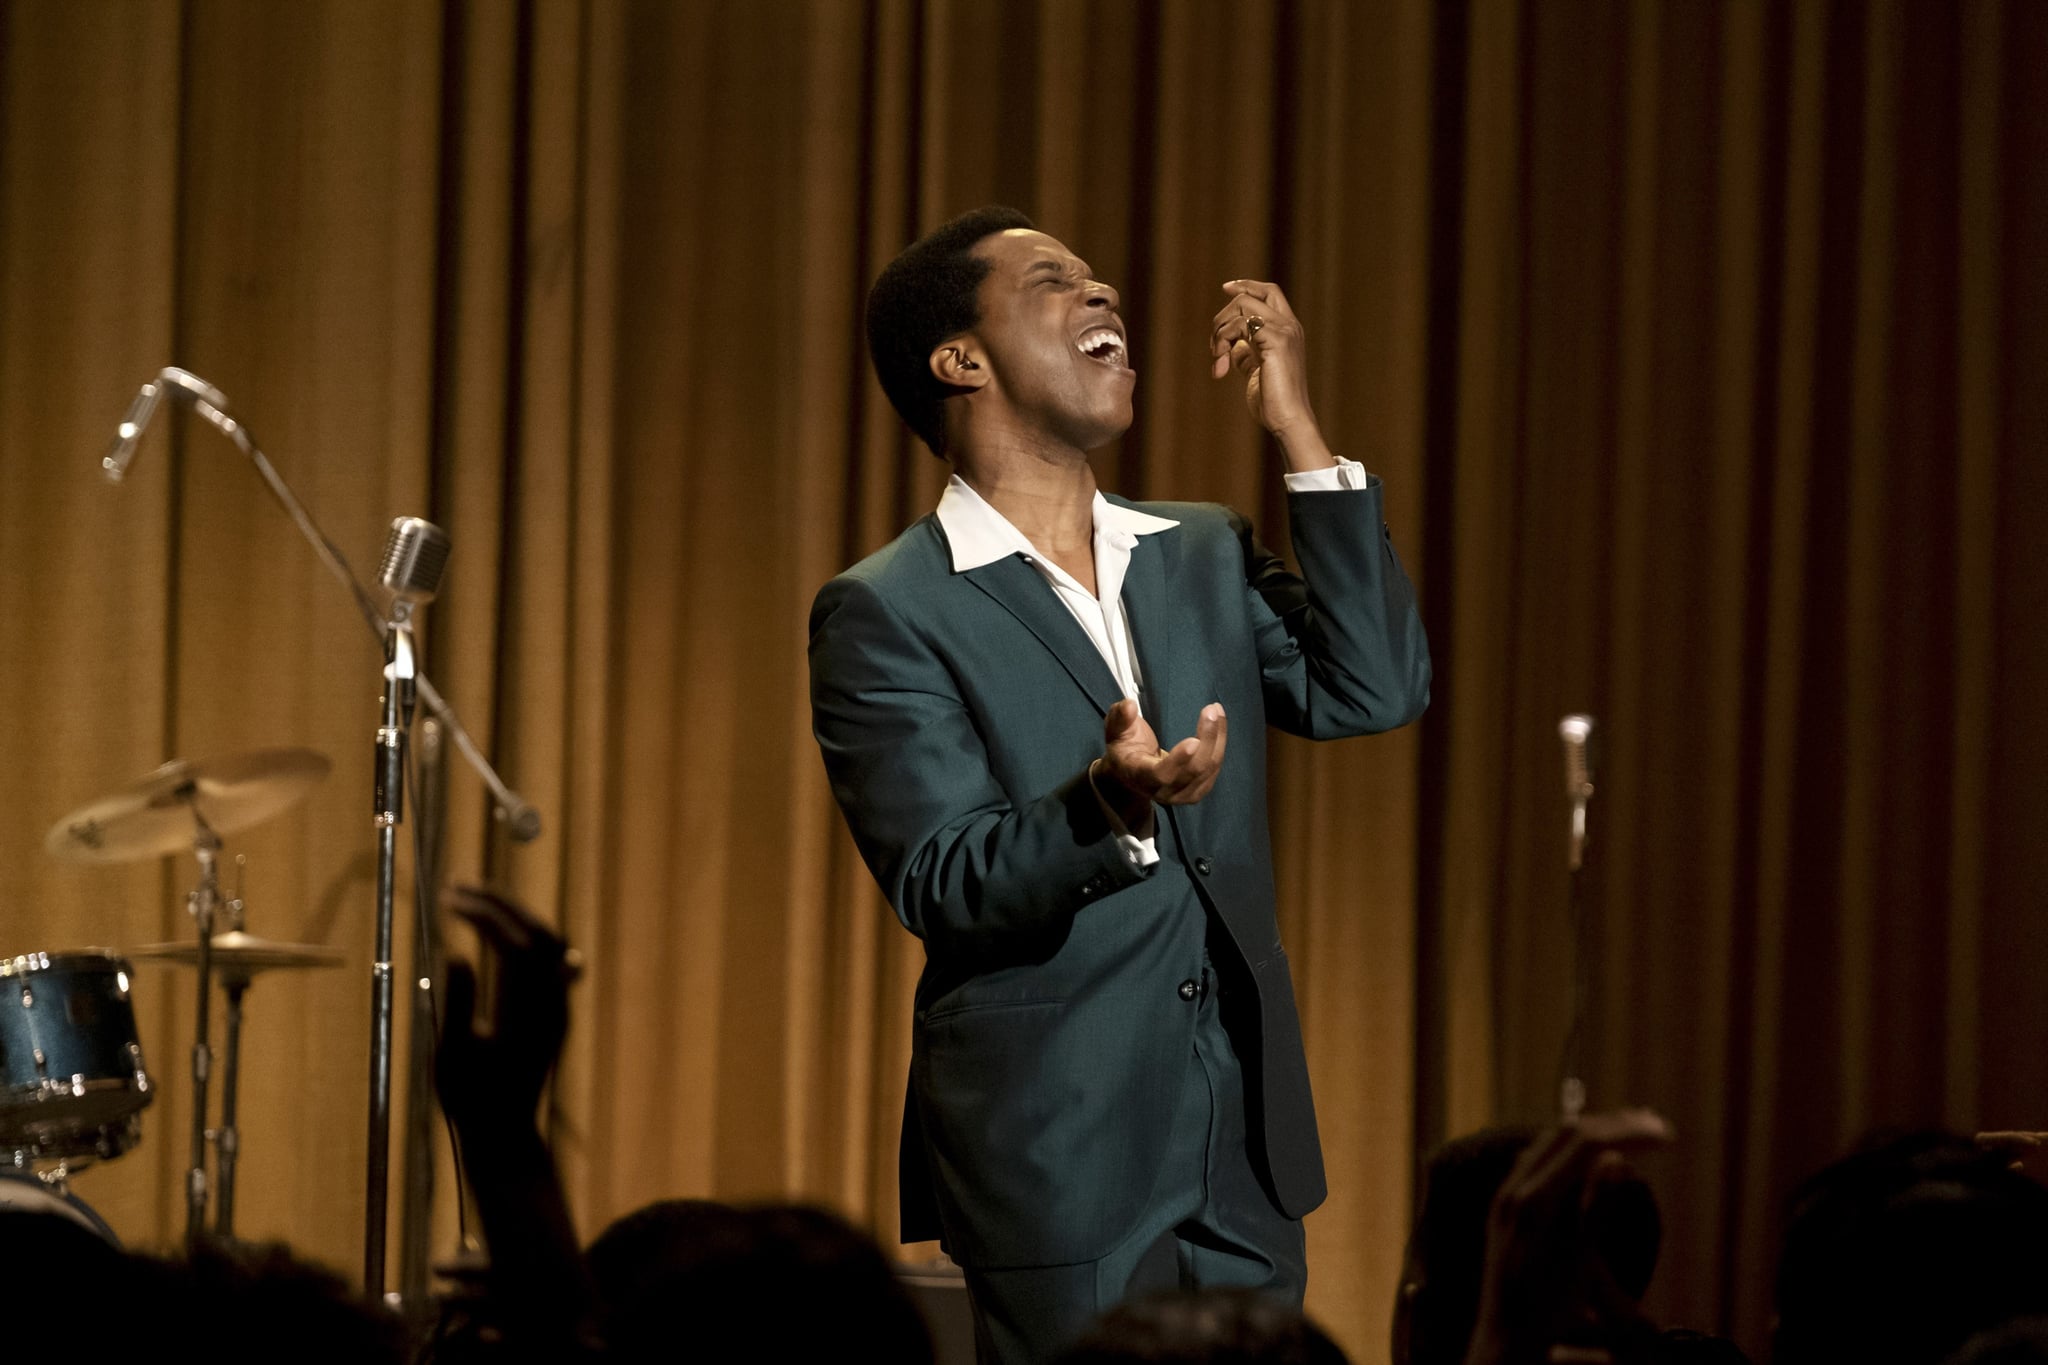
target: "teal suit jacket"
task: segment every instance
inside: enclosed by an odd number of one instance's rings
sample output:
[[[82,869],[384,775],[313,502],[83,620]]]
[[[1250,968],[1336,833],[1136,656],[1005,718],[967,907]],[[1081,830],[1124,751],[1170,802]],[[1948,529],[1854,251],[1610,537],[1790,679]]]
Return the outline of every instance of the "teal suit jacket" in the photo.
[[[1035,568],[1016,556],[956,574],[940,524],[931,515],[821,589],[811,615],[812,716],[833,791],[866,863],[928,958],[916,992],[912,1070],[903,1138],[904,1239],[939,1236],[962,1263],[989,1267],[1066,1264],[1104,1256],[1135,1227],[1148,1199],[1188,1067],[1196,1010],[1179,988],[1199,973],[1206,943],[1223,984],[1224,1019],[1245,1069],[1251,1156],[1279,1210],[1298,1218],[1323,1200],[1324,1173],[1286,953],[1278,935],[1266,809],[1265,725],[1320,739],[1385,730],[1414,719],[1426,705],[1431,669],[1413,594],[1384,529],[1380,486],[1288,497],[1300,578],[1256,543],[1245,519],[1215,504],[1127,504],[1181,523],[1138,540],[1122,592],[1144,683],[1143,709],[1165,747],[1193,733],[1202,706],[1222,701],[1231,725],[1221,777],[1198,805],[1160,808],[1159,864],[1146,873],[1126,863],[1085,776],[1120,688],[1094,646]]]

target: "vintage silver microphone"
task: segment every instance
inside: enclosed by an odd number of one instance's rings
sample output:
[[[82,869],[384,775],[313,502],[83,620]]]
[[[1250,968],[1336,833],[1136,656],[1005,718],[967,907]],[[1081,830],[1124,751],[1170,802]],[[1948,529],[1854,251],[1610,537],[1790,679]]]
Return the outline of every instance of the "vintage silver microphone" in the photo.
[[[377,577],[390,599],[387,645],[390,676],[400,687],[401,724],[411,726],[418,669],[411,627],[412,612],[435,598],[449,557],[450,541],[438,526],[417,517],[399,517],[392,522]]]
[[[141,439],[166,393],[192,403],[205,402],[218,412],[225,412],[227,400],[223,394],[202,378],[177,367],[167,367],[155,378],[142,386],[117,430],[116,438],[101,463],[104,474],[112,482],[122,482],[135,455]]]
[[[163,386],[159,380],[151,380],[143,385],[117,430],[116,440],[101,461],[102,467],[110,481],[118,482],[125,478],[128,466],[132,462],[141,438],[162,399]]]
[[[434,600],[451,551],[449,537],[438,526],[417,517],[399,517],[393,521],[380,565],[378,580],[391,596],[393,620],[407,620],[415,608]]]
[[[393,521],[380,564],[378,580],[391,599],[391,626],[404,629],[414,611],[435,598],[450,554],[450,540],[441,528],[418,517],[400,517]],[[453,742],[484,777],[511,837],[518,842],[530,842],[541,833],[540,813],[519,794],[505,785],[478,753],[466,732],[446,714],[439,715]],[[398,644],[400,677],[409,680],[415,666],[409,655],[412,643],[407,638]],[[441,710],[437,696],[428,698],[439,714]]]
[[[1571,817],[1568,868],[1575,872],[1581,868],[1587,835],[1587,807],[1594,792],[1588,749],[1596,723],[1590,715],[1575,713],[1564,716],[1559,723],[1559,733],[1564,746],[1566,786],[1566,794],[1571,803]]]

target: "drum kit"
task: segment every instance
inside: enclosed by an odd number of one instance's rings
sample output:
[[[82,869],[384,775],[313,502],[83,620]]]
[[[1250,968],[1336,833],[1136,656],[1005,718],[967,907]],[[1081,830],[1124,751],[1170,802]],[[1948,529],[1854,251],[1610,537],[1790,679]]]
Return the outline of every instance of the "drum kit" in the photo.
[[[133,1003],[132,960],[154,960],[196,969],[193,1154],[188,1180],[188,1234],[200,1232],[211,1188],[214,1233],[232,1237],[239,1135],[235,1118],[244,994],[259,973],[338,967],[343,955],[325,946],[272,941],[246,931],[242,895],[222,898],[218,875],[222,839],[279,815],[305,797],[329,772],[329,760],[310,749],[256,750],[204,762],[176,761],[63,817],[48,831],[44,848],[54,857],[73,862],[120,863],[190,852],[200,873],[187,902],[195,921],[194,939],[146,945],[123,953],[100,949],[28,953],[0,960],[0,1209],[57,1213],[114,1242],[113,1232],[68,1187],[68,1177],[91,1162],[118,1159],[141,1140],[141,1116],[157,1089],[145,1064]],[[219,1122],[207,1126],[207,1089],[211,1076],[210,1005],[216,977],[227,1001]],[[214,1180],[207,1175],[207,1149],[213,1153]]]

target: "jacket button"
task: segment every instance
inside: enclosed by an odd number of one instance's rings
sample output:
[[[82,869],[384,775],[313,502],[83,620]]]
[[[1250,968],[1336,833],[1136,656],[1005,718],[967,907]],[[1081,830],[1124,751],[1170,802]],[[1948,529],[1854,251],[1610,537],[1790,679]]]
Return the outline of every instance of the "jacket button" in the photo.
[[[1089,878],[1080,888],[1080,894],[1087,899],[1093,899],[1101,896],[1108,888],[1108,878],[1098,874]]]
[[[1194,867],[1198,874],[1205,877],[1210,876],[1213,865],[1210,859],[1205,856],[1198,856],[1194,861]]]
[[[1193,1001],[1198,993],[1198,983],[1193,979],[1188,979],[1179,984],[1178,991],[1179,997],[1184,1001]]]

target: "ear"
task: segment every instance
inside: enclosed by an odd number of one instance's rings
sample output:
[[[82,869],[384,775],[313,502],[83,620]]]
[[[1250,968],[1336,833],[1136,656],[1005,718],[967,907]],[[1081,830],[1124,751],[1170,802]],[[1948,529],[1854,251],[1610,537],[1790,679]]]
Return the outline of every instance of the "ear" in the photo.
[[[949,339],[931,352],[928,361],[930,372],[943,384],[956,388],[977,389],[988,383],[989,374],[976,344],[966,335]]]

